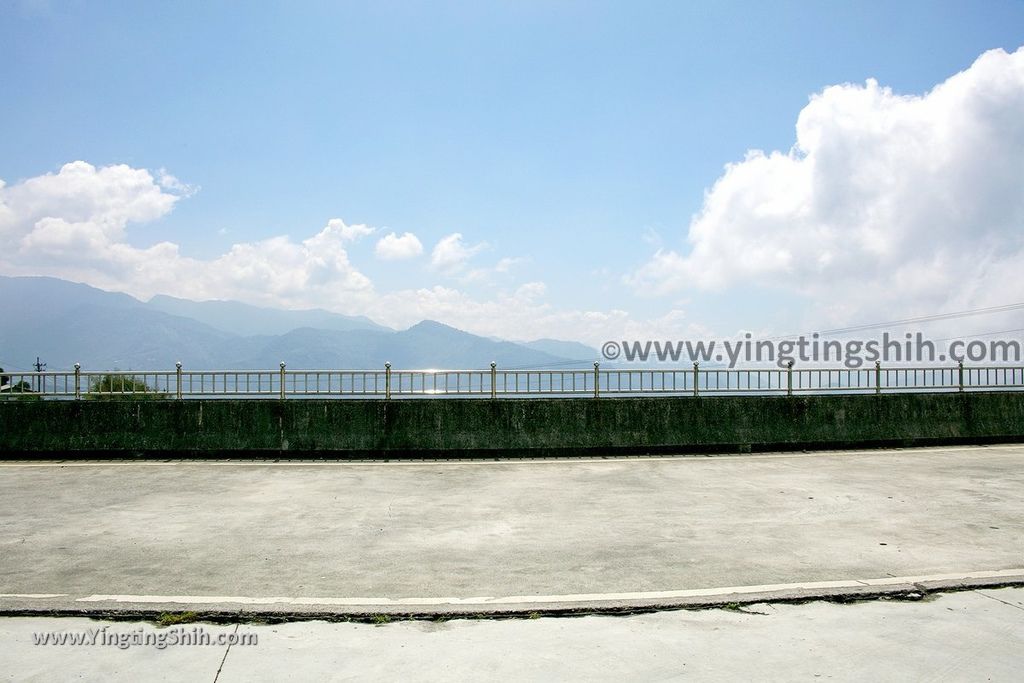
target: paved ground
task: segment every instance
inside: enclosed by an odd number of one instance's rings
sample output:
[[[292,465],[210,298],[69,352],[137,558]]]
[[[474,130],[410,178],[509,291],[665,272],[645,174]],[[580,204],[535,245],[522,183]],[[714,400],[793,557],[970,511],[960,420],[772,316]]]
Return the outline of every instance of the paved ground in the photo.
[[[151,646],[73,646],[33,645],[33,633],[59,632],[89,635],[96,629],[107,629],[97,640],[115,641],[121,634],[168,634],[175,626],[157,630],[149,624],[101,622],[78,618],[0,618],[0,680],[193,680],[197,681],[364,680],[629,680],[782,680],[897,681],[918,680],[1019,681],[1024,665],[1024,589],[994,589],[951,594],[916,603],[881,601],[852,604],[751,605],[748,614],[723,610],[666,612],[626,617],[599,616],[492,621],[402,622],[380,625],[310,622],[255,626],[188,625],[184,633],[200,627],[212,637],[234,633],[237,637],[257,636],[256,645],[192,647],[174,646],[159,650]]]
[[[8,463],[0,465],[0,610],[101,609],[352,612],[531,609],[581,606],[682,603],[745,593],[750,600],[790,594],[872,590],[872,581],[898,585],[973,575],[1003,580],[1024,575],[1024,446],[985,447],[759,456],[474,463],[349,464],[341,463]]]

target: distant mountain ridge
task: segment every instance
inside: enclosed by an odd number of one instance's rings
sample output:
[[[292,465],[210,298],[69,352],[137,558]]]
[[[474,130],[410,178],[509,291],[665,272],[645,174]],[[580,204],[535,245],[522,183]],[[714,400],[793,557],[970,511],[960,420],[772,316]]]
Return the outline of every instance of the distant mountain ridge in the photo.
[[[0,276],[0,368],[27,370],[38,355],[52,369],[69,369],[77,361],[86,369],[172,369],[178,360],[188,369],[216,369],[273,368],[283,360],[291,368],[378,368],[389,362],[397,369],[449,368],[460,369],[486,368],[492,360],[504,367],[565,367],[565,363],[594,356],[595,351],[577,343],[546,340],[524,344],[488,339],[433,321],[424,321],[398,332],[363,317],[345,316],[322,310],[288,311],[258,307],[231,301],[197,302],[160,295],[145,303],[128,296],[54,278]],[[560,355],[559,349],[575,352],[569,356]]]
[[[592,362],[601,358],[598,351],[579,342],[548,339],[540,339],[528,342],[519,342],[525,347],[573,360]]]
[[[304,327],[329,330],[348,330],[361,329],[387,331],[393,331],[363,316],[346,316],[321,309],[295,310],[285,310],[254,306],[234,301],[194,301],[163,295],[156,295],[143,305],[151,309],[174,315],[187,317],[215,328],[244,336],[282,334]]]

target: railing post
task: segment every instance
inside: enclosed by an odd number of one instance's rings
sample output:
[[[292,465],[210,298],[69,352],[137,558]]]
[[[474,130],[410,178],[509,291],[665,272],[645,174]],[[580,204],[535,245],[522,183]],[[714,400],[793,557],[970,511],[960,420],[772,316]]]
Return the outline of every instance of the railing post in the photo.
[[[81,377],[80,372],[80,364],[76,362],[74,365],[75,383],[75,399],[78,400],[81,398],[81,386],[80,381]]]
[[[699,362],[693,362],[693,396],[698,398],[699,394]]]
[[[794,361],[790,360],[787,364],[787,396],[793,396],[793,369]]]
[[[963,393],[964,389],[964,372],[963,359],[958,360],[958,391]]]
[[[875,391],[876,395],[881,393],[881,373],[880,360],[875,360]]]
[[[285,372],[286,364],[282,361],[280,364],[279,381],[280,399],[284,401],[286,397],[285,384]]]
[[[496,362],[492,361],[490,364],[490,394],[492,399],[496,398],[497,393],[496,389]]]
[[[176,397],[179,401],[183,396],[182,375],[182,364],[179,360],[176,364]]]
[[[594,397],[595,399],[599,398],[600,394],[599,387],[599,362],[594,362]]]
[[[391,395],[391,366],[390,362],[385,362],[385,399],[390,401]]]

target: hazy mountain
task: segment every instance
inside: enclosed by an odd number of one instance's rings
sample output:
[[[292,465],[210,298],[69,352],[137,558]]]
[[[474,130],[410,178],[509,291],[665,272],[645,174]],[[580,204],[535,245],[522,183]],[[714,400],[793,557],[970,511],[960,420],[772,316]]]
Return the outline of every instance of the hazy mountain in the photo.
[[[224,367],[260,368],[277,366],[282,360],[291,368],[302,368],[373,369],[382,368],[389,359],[381,351],[382,340],[395,334],[394,332],[384,332],[369,330],[342,331],[302,328],[280,335],[249,339],[255,343],[249,355],[226,360]]]
[[[37,355],[52,369],[69,369],[78,361],[85,370],[128,369],[172,369],[177,360],[190,369],[276,368],[282,360],[291,368],[318,368],[377,369],[390,361],[395,369],[447,368],[464,369],[486,368],[492,360],[504,368],[560,365],[571,359],[537,348],[477,336],[437,322],[425,321],[397,333],[365,319],[349,318],[324,311],[284,311],[249,306],[235,302],[197,302],[156,296],[156,305],[141,302],[129,296],[52,278],[0,278],[0,368],[28,370]],[[283,329],[293,322],[313,320],[332,327],[297,326],[279,333],[247,334],[242,332]],[[203,319],[170,312],[193,311]]]
[[[131,308],[141,306],[141,302],[126,294],[105,291],[83,284],[47,277],[10,277],[0,276],[0,311],[4,316],[4,322],[31,319],[36,321],[57,317],[80,308],[85,305],[102,306],[112,308]]]
[[[297,310],[287,310],[259,307],[233,301],[194,301],[157,294],[144,305],[151,309],[174,315],[187,317],[223,331],[245,336],[258,335],[279,335],[301,328],[311,328],[329,330],[351,330],[360,329],[384,331],[389,329],[363,316],[346,316],[319,309]]]
[[[525,342],[519,342],[520,345],[552,355],[566,358],[572,360],[592,362],[601,358],[599,351],[595,349],[578,342],[549,339],[540,339],[535,341]]]
[[[16,278],[0,277],[0,367],[28,369],[38,355],[49,369],[70,369],[76,361],[89,368],[172,368],[178,358],[188,358],[198,365],[208,365],[218,360],[217,351],[233,336],[190,319],[146,309],[138,300],[124,294],[107,292],[84,285],[51,278]]]
[[[492,360],[502,367],[537,367],[566,360],[560,357],[507,341],[496,341],[480,336],[470,334],[444,324],[432,321],[424,321],[404,331],[396,333],[389,340],[389,350],[399,353],[416,367],[474,368],[487,367]]]
[[[508,342],[498,342],[432,321],[424,321],[406,330],[398,332],[364,330],[339,331],[304,328],[269,338],[247,359],[229,363],[231,367],[261,367],[274,366],[282,359],[292,368],[380,368],[389,361],[395,369],[420,369],[429,368],[472,369],[487,368],[492,360],[503,367],[536,367],[560,362],[564,359]]]

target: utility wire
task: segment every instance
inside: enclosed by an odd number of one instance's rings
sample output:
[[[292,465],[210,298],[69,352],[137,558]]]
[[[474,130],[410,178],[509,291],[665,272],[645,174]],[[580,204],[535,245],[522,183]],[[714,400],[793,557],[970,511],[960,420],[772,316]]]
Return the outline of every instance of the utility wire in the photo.
[[[1019,328],[1015,329],[970,334],[954,337],[932,340],[930,341],[938,342],[958,340],[971,339],[980,337],[984,337],[1002,334],[1006,334],[1024,332],[1024,328]]]
[[[816,332],[821,336],[831,335],[876,329],[892,326],[948,320],[974,316],[1015,311],[1024,309],[1024,302],[1014,303],[981,308],[927,315],[897,320],[864,324],[823,330]],[[560,367],[585,363],[590,364],[607,360],[600,358],[570,360],[538,365],[500,368],[506,370],[524,370]],[[935,340],[930,341],[938,342],[1020,332],[1024,332],[1024,328],[987,332]],[[800,336],[802,334],[792,334],[766,338],[765,341],[772,341],[790,339]],[[805,335],[814,333],[801,333]]]
[[[891,326],[947,320],[995,313],[1010,312],[1024,309],[1024,302],[960,311],[936,314],[891,321],[858,325],[817,331],[820,336],[883,328]],[[802,335],[796,334],[787,335],[768,338],[768,340],[790,339]]]

